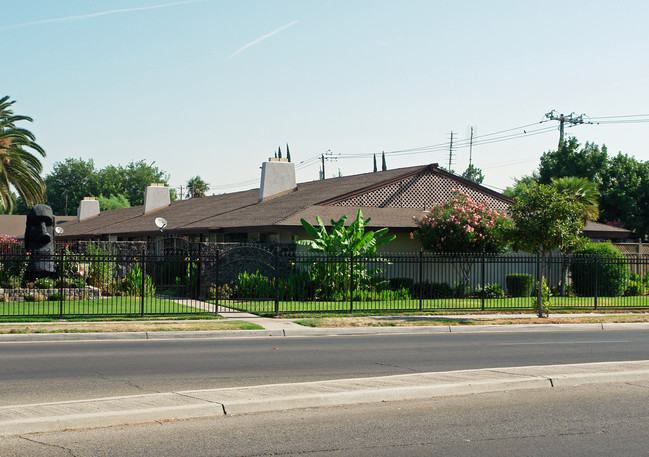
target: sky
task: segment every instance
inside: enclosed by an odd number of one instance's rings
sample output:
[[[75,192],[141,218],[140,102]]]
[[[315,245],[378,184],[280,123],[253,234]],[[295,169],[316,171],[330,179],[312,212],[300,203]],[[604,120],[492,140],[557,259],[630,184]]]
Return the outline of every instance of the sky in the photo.
[[[649,162],[648,132],[649,128],[649,27],[649,1],[551,1],[321,0],[178,0],[0,0],[0,39],[3,43],[3,70],[0,74],[0,94],[12,97],[14,112],[32,117],[34,123],[23,123],[46,151],[44,176],[66,158],[92,159],[97,168],[143,160],[169,173],[171,185],[177,189],[197,174],[210,185],[209,195],[258,187],[261,163],[288,144],[299,182],[317,180],[325,154],[325,177],[371,172],[375,153],[380,170],[383,150],[389,169],[433,163],[448,167],[451,131],[454,139],[450,167],[461,174],[471,161],[484,172],[485,184],[499,191],[537,169],[542,152],[555,149],[559,140],[558,123],[545,117],[546,113],[583,115],[584,123],[567,128],[565,134],[608,147],[609,154],[623,153]],[[469,149],[470,128],[474,129],[474,145]]]

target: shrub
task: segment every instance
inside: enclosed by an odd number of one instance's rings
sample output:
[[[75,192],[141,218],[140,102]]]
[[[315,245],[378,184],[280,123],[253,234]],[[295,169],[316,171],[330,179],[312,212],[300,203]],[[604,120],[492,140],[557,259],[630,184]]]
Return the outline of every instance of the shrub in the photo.
[[[234,286],[235,293],[237,298],[274,298],[274,285],[272,280],[261,274],[258,270],[254,273],[250,274],[246,271],[239,273]]]
[[[24,297],[24,301],[29,302],[39,302],[44,301],[47,299],[46,298],[43,294],[39,293],[35,293],[33,294],[25,294]]]
[[[144,275],[139,265],[134,265],[127,273],[124,279],[123,284],[124,290],[131,295],[140,296],[142,295],[142,285],[144,280],[144,297],[152,297],[155,293],[155,287],[151,278],[149,275]]]
[[[412,292],[414,285],[414,279],[410,278],[393,278],[389,280],[390,288],[391,290],[396,291],[404,288]]]
[[[570,265],[572,280],[575,291],[579,296],[592,296],[596,293],[600,296],[622,296],[627,288],[630,276],[630,271],[623,255],[609,243],[590,243],[585,247],[575,252]],[[597,280],[597,291],[595,286]]]
[[[297,272],[286,278],[280,279],[279,287],[280,289],[280,299],[287,300],[293,300],[302,301],[312,299],[314,298],[315,288],[315,283],[309,271],[303,271],[301,272]]]
[[[505,294],[501,286],[497,284],[486,284],[483,286],[479,285],[472,290],[471,295],[477,298],[481,298],[483,294],[485,299],[490,299],[503,298]]]
[[[87,285],[84,279],[80,278],[73,279],[69,278],[65,278],[56,283],[56,287],[58,287],[78,289],[87,287]]]
[[[217,287],[216,284],[211,284],[208,290],[207,294],[207,298],[212,300],[219,299],[230,299],[233,295],[234,291],[232,289],[229,284],[222,284]]]
[[[63,297],[63,295],[58,292],[56,292],[51,294],[46,298],[50,301],[60,301]]]
[[[628,285],[624,293],[625,296],[637,296],[646,295],[647,291],[646,285],[641,281],[631,280]]]
[[[116,276],[116,262],[115,249],[110,244],[104,246],[94,243],[90,243],[86,250],[86,255],[92,256],[87,259],[89,260],[87,271],[88,284],[106,291]]]
[[[506,286],[509,293],[512,297],[527,297],[531,296],[534,286],[534,277],[529,274],[515,273],[513,274],[508,274],[506,277]]]
[[[33,286],[36,289],[52,289],[56,287],[56,282],[54,279],[50,278],[39,278],[34,281]]]
[[[426,281],[421,283],[416,284],[413,289],[413,293],[417,298],[430,299],[453,298],[455,295],[455,289],[446,283],[433,283]]]

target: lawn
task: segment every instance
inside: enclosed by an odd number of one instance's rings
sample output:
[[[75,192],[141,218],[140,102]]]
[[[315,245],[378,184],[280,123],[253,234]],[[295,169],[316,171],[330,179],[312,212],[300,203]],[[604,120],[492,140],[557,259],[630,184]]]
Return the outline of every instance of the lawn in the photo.
[[[100,315],[104,316],[115,315],[128,316],[172,314],[203,314],[209,311],[167,299],[155,297],[146,297],[143,305],[141,297],[134,297],[122,296],[96,299],[78,300],[51,301],[31,302],[10,302],[0,303],[0,319],[13,316],[55,316],[62,315],[66,316],[83,315],[87,316]]]
[[[483,309],[483,301],[478,298],[465,298],[463,299],[426,299],[419,301],[418,299],[385,301],[354,301],[352,305],[347,301],[279,301],[279,314],[306,312],[349,312],[352,307],[354,311],[407,311],[456,310],[477,311]],[[536,309],[536,298],[528,297],[484,299],[484,310],[496,311],[500,310],[507,311],[529,310]],[[626,309],[632,309],[649,308],[649,296],[624,296],[620,297],[597,297],[597,308]],[[245,301],[241,300],[219,300],[219,306],[255,313],[270,314],[275,314],[275,302],[270,300]],[[556,309],[595,309],[595,299],[591,297],[553,297],[551,308]]]

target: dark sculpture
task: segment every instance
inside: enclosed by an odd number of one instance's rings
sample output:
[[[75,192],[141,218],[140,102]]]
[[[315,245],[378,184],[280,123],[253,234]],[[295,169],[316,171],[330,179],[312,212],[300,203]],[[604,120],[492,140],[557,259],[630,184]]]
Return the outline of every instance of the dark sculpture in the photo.
[[[25,234],[25,248],[26,252],[29,256],[29,261],[26,273],[26,279],[31,280],[44,277],[54,277],[56,268],[54,258],[55,249],[54,236],[55,218],[51,208],[46,205],[40,204],[32,207],[27,215]]]

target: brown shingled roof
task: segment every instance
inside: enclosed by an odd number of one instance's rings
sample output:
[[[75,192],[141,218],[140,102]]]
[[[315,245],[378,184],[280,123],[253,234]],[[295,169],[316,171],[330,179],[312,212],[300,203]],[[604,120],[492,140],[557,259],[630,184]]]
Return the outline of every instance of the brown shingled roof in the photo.
[[[389,227],[393,230],[408,231],[413,229],[412,216],[420,216],[424,206],[412,207],[383,207],[360,205],[336,206],[350,198],[383,189],[392,192],[391,185],[426,173],[444,179],[448,188],[448,180],[479,195],[507,205],[511,203],[510,199],[486,188],[438,170],[436,164],[432,164],[309,182],[297,184],[297,190],[260,202],[258,189],[173,202],[167,206],[143,215],[143,206],[107,211],[84,221],[69,223],[63,236],[68,239],[83,238],[95,238],[109,235],[130,237],[160,234],[154,222],[156,217],[164,217],[167,221],[165,233],[185,234],[218,232],[287,231],[301,228],[300,219],[304,218],[314,222],[319,214],[326,223],[345,214],[354,219],[358,206],[362,207],[364,215],[372,218],[371,227]],[[438,202],[428,201],[429,206]]]

